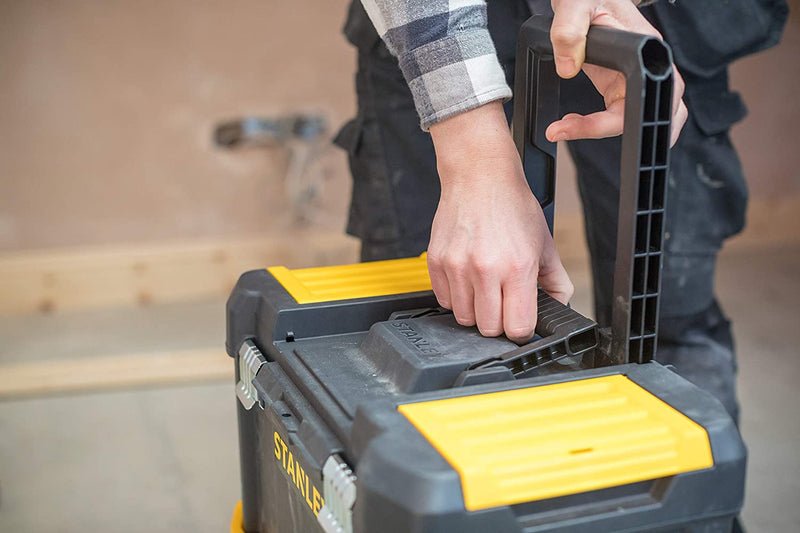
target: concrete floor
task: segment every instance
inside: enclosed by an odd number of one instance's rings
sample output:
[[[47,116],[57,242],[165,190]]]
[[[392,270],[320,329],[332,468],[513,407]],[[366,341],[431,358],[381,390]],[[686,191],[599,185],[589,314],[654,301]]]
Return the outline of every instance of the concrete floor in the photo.
[[[200,385],[0,401],[0,531],[67,532],[107,531],[126,532],[225,531],[235,502],[239,499],[234,391],[231,382]],[[747,503],[742,517],[751,532],[800,532],[800,426],[798,390],[800,363],[795,335],[800,322],[800,249],[722,256],[719,267],[718,290],[723,306],[734,322],[739,351],[742,427],[750,452]],[[156,351],[174,348],[222,346],[224,329],[221,301],[148,308],[94,311],[67,315],[0,318],[0,364],[29,360]],[[589,304],[586,267],[575,264],[569,269],[578,287],[577,309],[586,310]]]

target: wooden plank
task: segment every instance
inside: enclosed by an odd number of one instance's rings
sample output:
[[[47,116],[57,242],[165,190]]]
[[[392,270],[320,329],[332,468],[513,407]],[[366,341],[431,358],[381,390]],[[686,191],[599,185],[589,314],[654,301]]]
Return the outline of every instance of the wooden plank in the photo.
[[[7,399],[36,396],[152,386],[160,386],[234,380],[234,361],[221,349],[214,349],[130,355],[109,356],[0,365],[0,399]]]
[[[238,240],[216,240],[108,247],[77,248],[4,253],[0,255],[0,314],[11,314],[62,311],[114,306],[146,305],[226,296],[243,271],[280,264],[291,267],[316,266],[354,262],[358,257],[358,241],[339,232],[301,231],[294,230],[279,236]],[[779,199],[755,200],[749,205],[747,230],[726,244],[726,250],[748,252],[758,248],[800,244],[800,233],[796,219],[800,206],[800,196]],[[558,250],[565,261],[587,260],[582,217],[580,212],[560,212],[556,217],[555,233]]]
[[[358,241],[341,233],[307,232],[294,231],[279,237],[242,240],[219,240],[140,245],[43,250],[0,254],[0,313],[48,312],[114,306],[144,305],[226,296],[241,273],[253,269],[282,264],[293,267],[355,262],[358,256]]]

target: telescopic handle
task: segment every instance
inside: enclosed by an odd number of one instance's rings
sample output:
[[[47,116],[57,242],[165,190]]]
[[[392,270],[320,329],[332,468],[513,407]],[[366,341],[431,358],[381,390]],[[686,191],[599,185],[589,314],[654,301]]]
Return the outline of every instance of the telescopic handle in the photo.
[[[620,194],[610,356],[614,363],[647,362],[655,357],[662,258],[672,100],[673,73],[671,51],[663,41],[654,37],[595,26],[588,31],[585,62],[623,72],[626,80],[626,102],[620,166]],[[513,121],[514,137],[526,174],[542,177],[534,181],[533,192],[541,204],[551,232],[553,228],[556,166],[556,145],[545,138],[545,129],[559,117],[559,78],[556,72],[549,32],[552,18],[544,16],[533,16],[521,26],[517,47],[514,116]]]

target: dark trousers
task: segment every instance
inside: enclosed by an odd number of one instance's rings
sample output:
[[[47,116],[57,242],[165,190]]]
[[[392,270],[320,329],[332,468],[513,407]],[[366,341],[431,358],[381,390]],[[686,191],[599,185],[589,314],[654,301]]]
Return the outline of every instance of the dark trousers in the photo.
[[[728,136],[728,127],[745,114],[738,96],[728,91],[725,69],[709,78],[687,77],[686,100],[690,117],[671,156],[658,361],[674,366],[680,374],[717,397],[735,419],[739,419],[735,380],[736,364],[730,327],[714,296],[713,286],[716,255],[724,239],[742,230],[747,193],[739,160]],[[347,232],[362,240],[362,261],[414,256],[426,250],[440,190],[431,135],[421,131],[412,98],[394,57],[389,54],[357,0],[352,6],[344,33],[358,49],[358,115],[340,130],[335,143],[348,151],[354,186]],[[587,239],[592,261],[595,312],[600,326],[609,325],[616,239],[619,174],[620,138],[569,142],[569,151],[576,164],[579,187],[585,213]],[[488,2],[490,30],[509,83],[513,88],[516,30],[530,14],[524,1]],[[602,99],[584,76],[562,84],[561,112],[592,112],[602,109]],[[505,105],[510,117],[511,103]]]

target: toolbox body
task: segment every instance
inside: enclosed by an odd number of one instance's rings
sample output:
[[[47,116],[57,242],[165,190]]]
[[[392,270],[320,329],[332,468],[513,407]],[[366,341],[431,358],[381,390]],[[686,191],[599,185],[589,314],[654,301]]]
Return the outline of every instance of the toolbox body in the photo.
[[[236,364],[242,492],[241,531],[278,533],[305,532],[411,533],[470,532],[728,531],[742,504],[746,453],[735,424],[718,401],[655,361],[671,100],[672,75],[669,49],[657,39],[593,27],[587,43],[587,61],[625,72],[628,86],[623,152],[613,326],[606,330],[540,291],[536,338],[521,347],[503,337],[483,338],[476,329],[459,326],[450,312],[439,308],[430,286],[424,257],[355,265],[291,271],[279,266],[242,275],[228,301],[226,347]],[[534,16],[522,28],[518,58],[514,134],[526,170],[545,177],[536,193],[552,230],[556,146],[544,140],[544,128],[557,117],[558,80],[553,67],[546,20]]]
[[[245,531],[284,532],[322,531],[318,522],[325,492],[322,471],[329,458],[338,455],[354,468],[356,497],[352,509],[352,531],[372,532],[673,531],[727,531],[742,502],[745,451],[735,426],[719,402],[656,362],[560,372],[515,380],[508,374],[467,369],[473,362],[517,348],[509,340],[481,338],[476,331],[459,326],[451,315],[387,319],[394,313],[436,306],[431,292],[317,304],[297,304],[276,279],[264,270],[243,275],[229,305],[229,346],[252,350],[247,340],[258,339],[265,359],[253,382],[258,404],[249,410],[239,404],[239,418]],[[466,510],[459,473],[398,409],[399,405],[450,398],[468,397],[602,377],[623,375],[706,430],[714,464],[709,468],[535,501],[514,503],[473,511]],[[487,383],[457,387],[471,373]],[[648,443],[628,453],[648,454]],[[420,348],[419,339],[425,339],[427,353]]]

